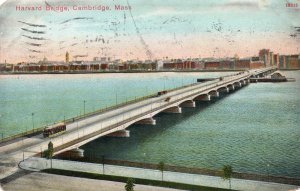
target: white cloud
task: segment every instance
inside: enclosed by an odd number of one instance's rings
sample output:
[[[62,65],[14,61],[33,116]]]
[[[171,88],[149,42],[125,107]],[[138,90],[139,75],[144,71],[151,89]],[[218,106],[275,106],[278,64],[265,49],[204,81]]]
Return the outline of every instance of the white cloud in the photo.
[[[259,0],[258,3],[259,3],[259,7],[262,8],[266,8],[267,7],[271,4],[271,0]]]
[[[169,8],[165,7],[160,7],[162,8],[159,8],[156,10],[152,12],[149,12],[145,14],[140,15],[136,17],[137,19],[140,18],[146,18],[155,16],[168,15],[173,15],[178,14],[178,10],[177,12],[174,8],[170,7]]]
[[[0,7],[6,0],[0,0]],[[1,189],[1,188],[0,188]],[[0,190],[1,191],[1,190]]]
[[[231,0],[228,2],[223,4],[223,6],[230,8],[256,8],[263,9],[267,7],[271,4],[271,0]]]

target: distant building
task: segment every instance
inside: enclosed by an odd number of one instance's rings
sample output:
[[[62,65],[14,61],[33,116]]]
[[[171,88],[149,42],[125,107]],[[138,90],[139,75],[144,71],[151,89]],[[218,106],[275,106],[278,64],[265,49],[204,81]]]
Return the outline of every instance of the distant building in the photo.
[[[274,53],[272,52],[270,52],[270,66],[273,66],[274,64],[274,55],[273,57]]]
[[[274,65],[278,67],[279,69],[279,54],[275,54],[273,55],[274,59],[273,57],[274,63]]]
[[[70,59],[69,61],[69,56],[70,56],[68,52],[66,52],[65,58],[65,62],[68,63],[69,63]]]
[[[282,55],[279,57],[279,69],[286,69],[286,56]]]
[[[255,58],[251,57],[253,58],[248,58],[240,59],[235,62],[235,69],[256,69],[265,67],[265,63],[264,61],[257,59],[259,58]]]
[[[200,69],[201,67],[201,65],[199,61],[195,60],[188,59],[186,60],[176,59],[173,59],[169,60],[164,60],[163,67],[164,69],[171,70],[191,70]]]
[[[299,62],[299,55],[291,55],[289,59],[289,69],[300,69]]]
[[[111,58],[109,57],[95,57],[94,56],[93,61],[97,61],[103,63],[111,62]]]
[[[220,61],[206,61],[204,64],[204,69],[210,70],[219,69],[221,68],[221,64]]]
[[[286,65],[285,69],[289,69],[290,56],[288,55],[285,56]]]
[[[265,63],[264,62],[259,60],[260,61],[251,61],[250,64],[250,69],[256,69],[265,67]]]
[[[229,69],[233,69],[234,67],[234,61],[229,59],[227,60],[221,60],[220,63],[220,69],[228,70]]]
[[[260,57],[251,57],[251,61],[260,61]]]
[[[160,60],[156,62],[156,70],[162,70],[163,68],[163,64],[164,64],[162,60]]]
[[[265,66],[269,66],[270,64],[270,50],[268,49],[263,49],[259,51],[259,60],[264,62]]]
[[[235,62],[235,69],[249,69],[250,67],[251,60],[250,58],[246,58],[244,59],[240,59]]]

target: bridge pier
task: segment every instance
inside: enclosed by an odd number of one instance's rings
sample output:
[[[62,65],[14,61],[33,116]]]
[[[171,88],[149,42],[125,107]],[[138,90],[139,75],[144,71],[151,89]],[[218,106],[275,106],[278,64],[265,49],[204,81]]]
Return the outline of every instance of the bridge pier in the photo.
[[[195,101],[189,100],[187,101],[186,101],[180,104],[181,107],[194,108],[196,107],[196,105]]]
[[[209,92],[210,96],[214,98],[220,97],[219,96],[219,92],[217,91],[213,91]]]
[[[199,101],[210,101],[211,100],[211,96],[208,94],[203,94],[201,95],[196,97],[194,100]]]
[[[72,149],[64,152],[57,155],[58,156],[62,158],[69,159],[76,159],[84,157],[84,151],[83,149],[75,148],[76,149]]]
[[[230,91],[234,91],[235,90],[235,86],[232,84],[227,86]]]
[[[251,78],[250,83],[257,83],[258,80],[256,79],[252,79]]]
[[[248,82],[249,79],[245,79],[244,82],[245,85],[248,85],[249,84],[249,80]]]
[[[105,136],[109,137],[130,137],[130,131],[126,130],[119,130],[121,131],[117,131],[107,135]]]
[[[243,85],[239,82],[235,82],[234,85],[236,87],[241,88],[242,86]]]
[[[240,85],[245,86],[246,85],[246,81],[244,80],[243,80],[239,82],[242,84]]]
[[[156,120],[151,117],[151,118],[142,119],[142,120],[136,122],[135,124],[151,125],[156,125]]]
[[[178,106],[174,106],[176,107],[172,107],[167,109],[162,112],[167,113],[179,113],[177,114],[182,113],[182,108]]]

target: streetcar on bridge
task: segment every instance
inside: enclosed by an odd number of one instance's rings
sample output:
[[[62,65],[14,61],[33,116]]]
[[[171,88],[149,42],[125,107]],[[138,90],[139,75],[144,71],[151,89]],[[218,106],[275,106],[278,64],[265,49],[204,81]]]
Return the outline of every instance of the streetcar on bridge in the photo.
[[[66,131],[66,124],[64,123],[58,123],[53,125],[52,125],[45,128],[43,132],[43,134],[44,138],[48,137],[52,137],[58,134],[60,134]]]

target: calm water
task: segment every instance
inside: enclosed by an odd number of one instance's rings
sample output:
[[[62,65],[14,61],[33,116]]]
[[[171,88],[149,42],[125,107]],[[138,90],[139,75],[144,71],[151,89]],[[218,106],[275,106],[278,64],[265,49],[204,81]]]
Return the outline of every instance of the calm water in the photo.
[[[38,127],[76,116],[84,113],[84,100],[86,101],[85,106],[85,111],[88,112],[103,108],[140,97],[155,93],[162,90],[173,88],[196,82],[196,79],[200,77],[216,77],[222,75],[227,75],[231,73],[149,73],[147,74],[89,74],[67,75],[20,75],[0,76],[0,133],[4,133],[4,137],[19,133]]]
[[[155,163],[162,161],[169,164],[184,166],[217,169],[221,169],[224,164],[229,164],[233,166],[234,170],[244,172],[296,177],[300,177],[300,130],[299,126],[300,108],[300,71],[295,72],[285,72],[286,76],[297,78],[297,82],[289,83],[265,83],[253,84],[228,95],[223,98],[207,104],[202,104],[198,103],[197,108],[191,109],[183,109],[183,114],[169,115],[160,115],[156,116],[157,122],[157,126],[134,125],[129,128],[131,134],[131,138],[101,138],[82,147],[87,154],[94,153],[100,157],[104,155],[109,158],[133,161],[141,161]]]
[[[284,176],[300,177],[300,130],[299,126],[300,104],[300,71],[283,73],[287,76],[296,78],[297,82],[281,83],[263,83],[253,84],[222,98],[206,104],[197,103],[197,108],[184,108],[183,113],[170,115],[162,114],[156,116],[157,126],[134,125],[129,128],[131,136],[130,138],[101,138],[83,146],[87,154],[94,152],[99,156],[104,155],[108,158],[135,161],[143,161],[153,163],[163,161],[168,164],[192,167],[219,169],[225,164],[233,165],[234,170],[242,172],[267,173]],[[1,131],[8,135],[32,128],[32,112],[35,126],[40,126],[54,121],[63,120],[64,116],[72,117],[83,112],[83,100],[87,100],[86,105],[87,112],[137,97],[153,93],[165,88],[172,88],[194,82],[197,77],[210,77],[224,75],[224,73],[178,73],[157,73],[153,74],[118,74],[72,75],[39,75],[17,76],[0,76],[0,103],[1,113],[0,123]]]

